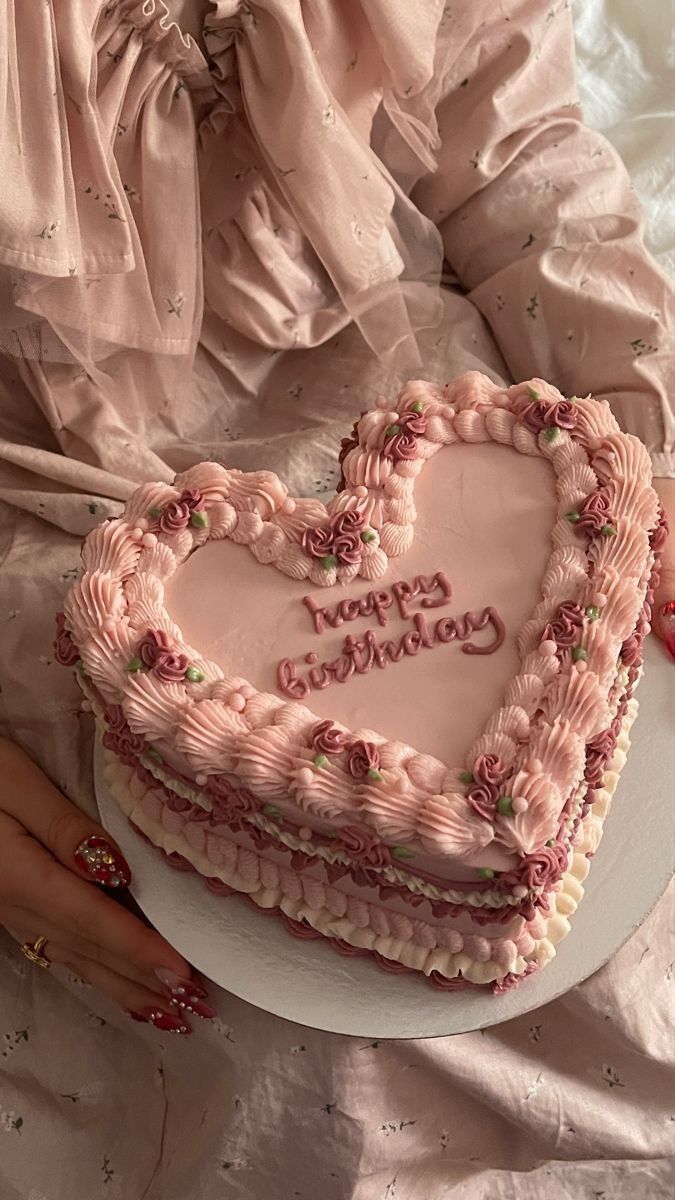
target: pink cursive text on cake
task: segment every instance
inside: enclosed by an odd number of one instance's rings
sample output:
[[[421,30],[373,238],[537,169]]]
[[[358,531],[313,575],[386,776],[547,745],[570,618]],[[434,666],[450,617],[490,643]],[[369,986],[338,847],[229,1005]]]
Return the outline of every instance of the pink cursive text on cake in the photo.
[[[442,617],[430,625],[424,612],[411,613],[411,604],[419,595],[421,607],[428,609],[448,604],[452,596],[452,587],[444,573],[438,572],[429,577],[417,576],[413,583],[398,581],[389,588],[371,591],[359,599],[344,599],[333,607],[317,605],[311,596],[304,597],[303,602],[311,614],[316,632],[323,633],[328,626],[335,628],[361,617],[375,615],[381,627],[388,623],[388,610],[395,606],[398,617],[410,621],[412,626],[398,638],[380,641],[376,630],[368,629],[360,639],[348,634],[344,639],[340,655],[335,660],[318,663],[317,653],[311,650],[304,658],[310,669],[303,676],[292,659],[284,658],[277,667],[277,684],[280,691],[291,699],[304,700],[312,690],[322,690],[334,683],[344,683],[355,674],[366,674],[376,667],[382,669],[406,656],[415,656],[423,650],[455,641],[463,642],[462,652],[475,655],[491,654],[503,644],[505,627],[497,611],[492,607],[454,617]],[[468,640],[473,634],[487,628],[492,632],[490,640],[480,644]]]
[[[371,591],[358,599],[345,598],[333,607],[327,606],[320,607],[311,596],[303,596],[303,602],[312,616],[317,634],[324,632],[327,624],[334,628],[363,616],[376,615],[379,625],[384,626],[388,621],[387,610],[395,604],[401,619],[408,620],[410,603],[418,596],[423,595],[421,605],[425,608],[439,607],[449,602],[452,596],[452,587],[444,572],[436,572],[432,577],[417,575],[412,584],[402,580],[396,582],[389,588]],[[441,592],[437,597],[432,594],[437,591]]]

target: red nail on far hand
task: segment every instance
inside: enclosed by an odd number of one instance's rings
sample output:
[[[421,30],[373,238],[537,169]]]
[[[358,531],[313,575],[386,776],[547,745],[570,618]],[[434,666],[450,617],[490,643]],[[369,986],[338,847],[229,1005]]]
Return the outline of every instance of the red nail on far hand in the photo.
[[[663,605],[659,610],[659,631],[663,639],[665,645],[671,657],[675,660],[675,599]]]
[[[156,1028],[165,1032],[172,1032],[184,1035],[189,1034],[193,1031],[182,1016],[175,1015],[158,1008],[147,1007],[137,1011],[128,1010],[128,1015],[135,1021],[150,1023]]]
[[[82,870],[95,882],[102,886],[112,888],[127,888],[131,882],[131,872],[128,864],[120,852],[105,839],[99,836],[91,836],[79,844],[74,856],[77,866]]]
[[[217,1014],[211,1007],[204,1003],[207,993],[201,985],[195,981],[182,978],[169,969],[159,968],[154,972],[177,1007],[193,1013],[205,1019],[213,1019]]]

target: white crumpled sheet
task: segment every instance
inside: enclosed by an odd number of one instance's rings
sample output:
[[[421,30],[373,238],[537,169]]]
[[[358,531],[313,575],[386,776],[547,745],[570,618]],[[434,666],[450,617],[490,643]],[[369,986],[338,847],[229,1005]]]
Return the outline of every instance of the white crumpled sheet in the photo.
[[[672,6],[664,0],[572,0],[576,33],[579,89],[586,123],[604,134],[618,150],[627,166],[645,210],[647,246],[671,277],[675,272],[675,224],[673,220],[675,157],[673,150],[673,57]]]

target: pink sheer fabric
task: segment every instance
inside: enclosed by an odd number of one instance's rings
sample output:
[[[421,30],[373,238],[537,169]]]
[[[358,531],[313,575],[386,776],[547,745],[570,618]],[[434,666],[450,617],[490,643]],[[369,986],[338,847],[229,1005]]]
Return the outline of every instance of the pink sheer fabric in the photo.
[[[203,458],[278,471],[302,495],[334,487],[339,439],[361,409],[412,376],[442,381],[466,369],[484,370],[496,380],[545,375],[567,392],[605,394],[625,427],[644,438],[659,474],[673,473],[674,416],[667,400],[672,302],[669,286],[643,249],[640,210],[623,168],[608,143],[582,126],[576,101],[571,20],[566,5],[520,0],[411,4],[401,0],[220,0],[166,5],[159,0],[7,0],[0,13],[0,314],[0,728],[23,744],[74,801],[93,812],[90,718],[79,710],[77,689],[51,658],[52,616],[78,566],[79,539],[147,477],[163,478]],[[664,901],[641,934],[598,976],[544,1012],[490,1033],[406,1048],[355,1043],[288,1027],[221,994],[221,1027],[191,1049],[133,1036],[97,997],[65,991],[9,952],[0,992],[0,1034],[7,1030],[0,1109],[3,1195],[71,1196],[191,1196],[192,1177],[172,1149],[195,1128],[193,1165],[203,1197],[325,1196],[327,1200],[440,1200],[450,1182],[463,1182],[467,1197],[508,1194],[516,1172],[533,1172],[523,1194],[637,1196],[625,1160],[665,1194],[666,942]],[[88,1132],[75,1185],[54,1131],[67,1143],[86,1111]],[[141,1138],[118,1137],[120,1105]],[[165,1064],[165,1092],[158,1091],[157,1059]]]

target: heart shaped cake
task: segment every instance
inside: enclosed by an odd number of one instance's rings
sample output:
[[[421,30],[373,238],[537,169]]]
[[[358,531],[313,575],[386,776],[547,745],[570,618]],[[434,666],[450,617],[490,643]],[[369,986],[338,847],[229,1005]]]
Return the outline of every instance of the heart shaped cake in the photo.
[[[277,475],[203,463],[166,482],[138,487],[121,516],[96,528],[83,543],[83,571],[58,618],[56,655],[75,668],[101,731],[109,788],[132,823],[180,869],[195,869],[216,896],[240,893],[262,909],[278,913],[292,934],[325,938],[344,954],[370,954],[388,971],[417,971],[440,987],[484,986],[499,994],[547,963],[570,925],[625,756],[665,526],[644,445],[621,432],[605,402],[565,397],[540,379],[502,389],[472,372],[442,387],[418,381],[406,384],[392,410],[385,404],[362,415],[340,448],[341,483],[331,502],[291,498]]]

